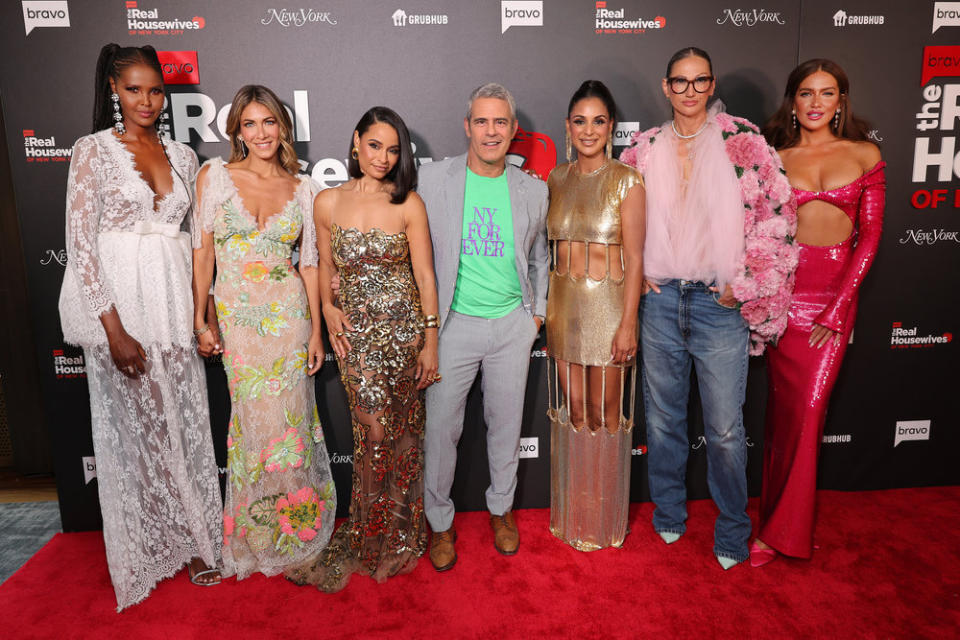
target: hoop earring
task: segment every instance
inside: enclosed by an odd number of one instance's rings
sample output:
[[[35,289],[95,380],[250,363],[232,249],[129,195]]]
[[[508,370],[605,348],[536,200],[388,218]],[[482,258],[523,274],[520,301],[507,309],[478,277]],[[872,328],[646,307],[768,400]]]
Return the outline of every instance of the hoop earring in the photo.
[[[359,156],[358,152],[358,148],[354,145],[351,151],[351,157],[355,160],[357,160]]]
[[[111,99],[113,103],[113,109],[114,129],[118,135],[123,135],[125,132],[125,127],[123,123],[123,117],[121,113],[121,109],[119,103],[119,96],[115,91],[111,95]]]
[[[565,149],[567,163],[572,161],[572,142],[568,131],[565,134]]]
[[[239,143],[243,158],[246,158],[248,154],[248,150],[241,136],[238,135],[237,138],[238,143]]]
[[[605,151],[607,159],[612,159],[612,134],[608,139],[605,146]]]
[[[838,130],[840,123],[840,121],[841,109],[837,109],[835,113],[835,115],[833,119],[833,125],[835,130]]]
[[[793,110],[792,111],[792,120],[793,128],[797,129],[798,127],[798,122],[796,117],[796,113],[795,109]]]

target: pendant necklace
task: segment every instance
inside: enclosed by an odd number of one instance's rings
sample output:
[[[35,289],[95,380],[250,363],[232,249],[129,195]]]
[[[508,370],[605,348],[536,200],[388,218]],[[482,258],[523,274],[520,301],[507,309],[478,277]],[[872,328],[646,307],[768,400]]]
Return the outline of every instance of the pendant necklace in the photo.
[[[705,129],[709,121],[705,121],[703,125],[696,132],[692,134],[686,135],[681,134],[678,130],[675,124],[675,120],[671,120],[671,126],[676,136],[681,139],[685,140],[694,138],[701,134]]]

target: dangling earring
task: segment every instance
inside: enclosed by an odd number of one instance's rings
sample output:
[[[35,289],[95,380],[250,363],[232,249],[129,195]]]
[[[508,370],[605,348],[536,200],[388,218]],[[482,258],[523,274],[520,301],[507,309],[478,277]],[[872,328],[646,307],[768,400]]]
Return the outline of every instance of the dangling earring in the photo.
[[[835,115],[833,119],[833,125],[835,130],[838,130],[840,122],[841,109],[838,108],[835,113]]]
[[[568,130],[565,134],[565,149],[567,162],[572,162],[572,142]]]
[[[157,122],[157,126],[159,138],[163,142],[165,136],[169,136],[169,125],[166,123],[169,119],[169,114],[166,112],[162,112]]]
[[[113,108],[114,112],[113,116],[114,122],[114,129],[118,135],[123,135],[125,132],[125,127],[122,120],[123,120],[119,103],[119,96],[115,91],[111,95],[111,99],[113,103]]]
[[[358,150],[359,149],[355,146],[354,145],[351,151],[351,157],[355,160],[357,160],[359,156]]]
[[[794,129],[798,128],[798,122],[796,117],[796,113],[795,109],[793,110],[792,111],[792,122]]]
[[[612,159],[612,134],[608,139],[605,146],[605,152],[608,159]]]
[[[237,140],[240,146],[242,153],[242,158],[246,158],[248,154],[248,151],[246,146],[241,136],[237,135]]]

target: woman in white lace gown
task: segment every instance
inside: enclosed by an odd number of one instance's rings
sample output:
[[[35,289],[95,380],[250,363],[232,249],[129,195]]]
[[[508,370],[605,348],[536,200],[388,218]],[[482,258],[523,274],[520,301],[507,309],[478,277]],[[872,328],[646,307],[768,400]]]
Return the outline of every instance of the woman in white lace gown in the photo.
[[[216,584],[220,576],[203,572],[219,564],[221,547],[221,502],[210,429],[205,378],[202,363],[193,350],[190,235],[180,230],[191,207],[190,184],[197,170],[197,158],[187,146],[160,138],[156,125],[164,100],[161,68],[154,48],[105,45],[98,60],[94,133],[79,139],[74,146],[68,179],[66,213],[66,247],[68,259],[59,305],[65,340],[84,349],[91,404],[92,430],[107,558],[119,611],[144,599],[157,582],[178,572],[187,563],[197,584]]]
[[[313,375],[323,364],[317,272],[317,251],[311,205],[317,188],[307,175],[300,175],[292,137],[292,124],[278,98],[266,87],[247,85],[236,94],[226,122],[232,150],[229,165],[217,157],[206,163],[197,176],[197,219],[194,223],[194,297],[198,306],[194,321],[201,354],[219,351],[218,330],[222,332],[222,355],[232,402],[228,436],[228,479],[224,513],[224,573],[242,579],[257,571],[269,576],[288,571],[320,551],[330,538],[336,511],[336,497],[316,404]],[[219,327],[207,325],[202,309],[216,265],[215,295]],[[292,252],[300,243],[299,273],[291,264]]]

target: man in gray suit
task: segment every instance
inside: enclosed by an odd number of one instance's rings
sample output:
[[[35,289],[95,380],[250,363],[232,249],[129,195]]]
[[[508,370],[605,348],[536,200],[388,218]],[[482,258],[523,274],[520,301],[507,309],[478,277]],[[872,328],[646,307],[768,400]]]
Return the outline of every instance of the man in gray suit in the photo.
[[[531,348],[545,317],[549,262],[546,237],[547,188],[543,182],[506,163],[506,154],[518,127],[515,99],[502,85],[490,83],[473,91],[464,125],[470,148],[464,155],[425,165],[420,168],[418,192],[426,204],[433,246],[440,307],[439,370],[443,382],[427,388],[425,447],[425,513],[433,531],[429,558],[438,572],[452,568],[456,561],[453,501],[450,497],[468,392],[481,370],[490,485],[485,494],[496,549],[507,556],[516,553],[520,539],[511,509],[516,486],[522,413]]]

